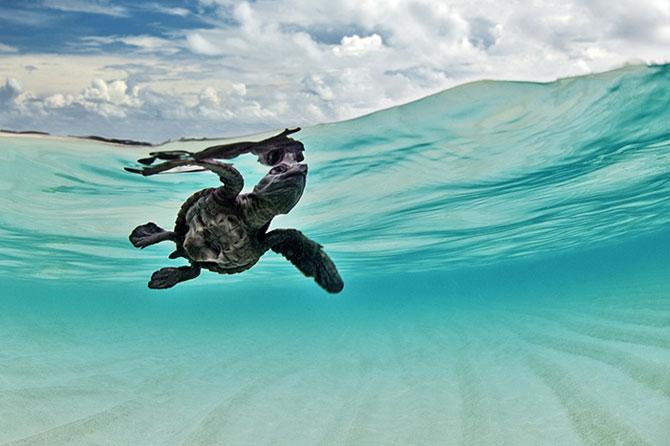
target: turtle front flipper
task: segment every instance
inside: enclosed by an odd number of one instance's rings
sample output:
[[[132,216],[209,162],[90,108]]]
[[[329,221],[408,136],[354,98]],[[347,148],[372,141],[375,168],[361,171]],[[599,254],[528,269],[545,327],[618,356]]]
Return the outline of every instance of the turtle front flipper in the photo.
[[[283,255],[307,277],[313,277],[322,288],[331,293],[338,293],[343,289],[344,285],[342,280],[334,264],[319,244],[311,240],[299,231],[295,229],[277,229],[267,233],[265,240],[266,245],[275,252]]]
[[[294,129],[286,129],[280,134],[255,142],[245,141],[212,146],[193,154],[194,158],[199,160],[204,159],[231,159],[243,154],[250,153],[257,155],[260,163],[268,166],[278,164],[288,153],[294,162],[301,162],[304,158],[302,154],[304,147],[302,143],[286,136],[298,132],[300,128]]]
[[[143,248],[164,241],[176,241],[176,236],[174,232],[165,230],[154,223],[150,222],[149,223],[136,227],[129,236],[129,239],[134,247]]]
[[[225,185],[221,193],[229,198],[234,198],[240,193],[244,186],[244,179],[240,172],[234,168],[232,164],[221,162],[214,159],[201,159],[194,163],[195,164],[208,170],[218,175],[220,180]]]
[[[151,277],[148,287],[152,289],[163,289],[170,288],[176,285],[177,283],[192,279],[196,277],[200,274],[200,267],[197,265],[192,265],[175,268],[176,267],[166,267],[154,272]]]
[[[178,159],[166,161],[162,163],[151,166],[148,166],[153,162],[149,157],[138,161],[147,166],[141,169],[125,167],[123,168],[128,172],[146,176],[150,176],[171,170],[178,167],[182,167],[194,165],[195,161],[188,159]],[[201,172],[203,169],[199,169]]]
[[[233,198],[239,194],[243,188],[244,182],[242,175],[234,168],[232,164],[221,162],[215,159],[180,159],[168,161],[153,166],[140,169],[124,167],[125,171],[145,176],[149,176],[162,173],[177,168],[183,168],[189,166],[195,166],[197,170],[186,170],[186,172],[191,172],[208,170],[218,175],[221,181],[225,186],[224,195]]]

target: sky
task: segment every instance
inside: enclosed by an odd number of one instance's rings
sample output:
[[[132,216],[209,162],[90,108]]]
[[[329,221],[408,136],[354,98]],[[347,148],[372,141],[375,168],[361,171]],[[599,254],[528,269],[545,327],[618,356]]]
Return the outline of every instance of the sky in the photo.
[[[548,81],[563,77],[604,71],[630,64],[670,62],[670,0],[515,0],[493,1],[449,0],[268,0],[246,1],[213,0],[153,1],[121,0],[0,0],[0,129],[37,130],[66,135],[96,135],[156,142],[179,137],[230,137],[274,129],[343,120],[424,97],[465,82],[483,79]]]

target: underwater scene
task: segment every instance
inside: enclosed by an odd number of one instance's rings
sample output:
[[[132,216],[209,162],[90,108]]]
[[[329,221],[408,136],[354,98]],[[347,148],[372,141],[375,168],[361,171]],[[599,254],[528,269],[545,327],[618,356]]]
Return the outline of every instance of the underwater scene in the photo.
[[[155,148],[62,137],[4,134],[0,146],[0,445],[613,445],[668,445],[670,436],[670,65],[626,67],[615,71],[546,83],[479,81],[352,120],[304,128],[292,136],[303,143],[309,171],[303,196],[291,213],[274,218],[270,228],[296,228],[323,246],[345,282],[341,294],[329,294],[278,254],[268,251],[252,269],[232,276],[204,271],[199,277],[164,291],[147,288],[153,270],[186,264],[184,259],[167,259],[174,246],[165,243],[139,250],[127,240],[134,227],[151,221],[170,229],[182,203],[195,191],[220,184],[211,172],[191,172],[144,177],[123,171]],[[220,142],[258,140],[277,134],[280,130],[222,141],[173,141],[160,146],[159,150],[199,150]],[[245,154],[235,160],[248,192],[269,169]]]

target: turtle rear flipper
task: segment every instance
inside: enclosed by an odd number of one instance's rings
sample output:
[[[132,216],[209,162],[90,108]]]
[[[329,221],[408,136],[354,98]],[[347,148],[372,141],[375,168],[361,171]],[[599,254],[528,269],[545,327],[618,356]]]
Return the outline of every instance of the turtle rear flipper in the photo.
[[[266,234],[266,242],[269,248],[285,257],[307,277],[313,277],[316,282],[327,291],[331,293],[338,293],[343,289],[344,285],[342,280],[334,264],[319,244],[311,240],[299,231],[295,229],[277,229]]]
[[[176,238],[174,232],[165,230],[154,223],[150,222],[149,223],[136,227],[129,236],[129,239],[134,247],[143,248],[160,242],[169,240],[174,241]]]
[[[163,289],[170,288],[176,285],[177,283],[195,278],[200,274],[200,267],[197,265],[191,265],[176,268],[172,267],[166,267],[154,272],[151,277],[148,287],[154,289]]]

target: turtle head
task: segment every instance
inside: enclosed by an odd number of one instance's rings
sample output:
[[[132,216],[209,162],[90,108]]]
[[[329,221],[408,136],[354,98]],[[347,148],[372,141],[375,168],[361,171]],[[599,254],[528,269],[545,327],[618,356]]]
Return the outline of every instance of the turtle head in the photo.
[[[272,216],[288,213],[298,202],[303,193],[305,187],[307,170],[307,164],[291,163],[283,162],[273,166],[271,170],[266,174],[254,188],[253,191],[262,201],[262,206],[272,211]]]

